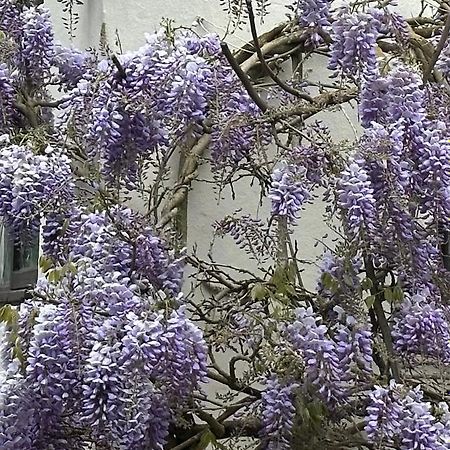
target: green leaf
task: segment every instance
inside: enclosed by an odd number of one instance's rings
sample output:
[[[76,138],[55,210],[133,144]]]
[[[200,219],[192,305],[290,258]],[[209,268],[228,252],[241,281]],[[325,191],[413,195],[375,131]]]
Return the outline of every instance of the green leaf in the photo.
[[[332,287],[334,280],[334,279],[330,273],[326,272],[325,271],[322,275],[322,284],[323,284],[325,288],[329,289]]]
[[[76,274],[78,270],[76,265],[72,262],[69,262],[66,267],[66,272],[69,272],[73,274]]]
[[[44,272],[45,273],[46,272],[53,267],[53,263],[51,259],[46,257],[43,255],[41,255],[39,259],[39,266],[43,273]]]
[[[292,261],[291,260],[286,268],[286,272],[287,280],[290,284],[295,284],[296,278],[296,270],[295,263]]]
[[[363,290],[369,290],[373,287],[373,283],[371,279],[370,278],[366,278],[361,282],[361,286]]]
[[[268,292],[267,288],[261,283],[256,283],[251,290],[251,293],[250,293],[252,300],[261,300],[267,296]]]
[[[61,235],[65,234],[69,227],[70,223],[69,219],[65,219],[62,226],[60,230],[60,235]]]
[[[307,408],[309,412],[310,419],[313,426],[317,426],[321,424],[323,419],[323,405],[319,402],[316,401],[309,404],[308,404]]]
[[[56,283],[61,280],[62,276],[61,270],[57,269],[53,269],[48,272],[48,280],[52,283]]]
[[[392,302],[394,299],[394,297],[392,289],[390,287],[386,287],[384,290],[384,297],[386,301]]]
[[[4,305],[4,306],[0,308],[0,321],[3,322],[10,323],[11,320],[12,310],[11,306],[7,305]]]
[[[209,428],[202,433],[202,435],[197,444],[196,446],[195,444],[194,450],[206,450],[206,449],[210,444],[215,443],[216,439],[215,440],[215,435],[211,432]]]
[[[366,298],[365,299],[366,304],[369,309],[373,307],[374,303],[376,298],[375,295],[371,295]]]
[[[400,302],[403,301],[404,297],[404,295],[403,291],[399,286],[395,286],[393,289],[393,300],[396,301]]]

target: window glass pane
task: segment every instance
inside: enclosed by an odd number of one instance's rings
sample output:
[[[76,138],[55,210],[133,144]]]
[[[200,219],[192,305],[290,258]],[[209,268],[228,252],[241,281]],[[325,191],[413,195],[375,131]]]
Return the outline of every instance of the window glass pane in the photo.
[[[8,232],[4,225],[2,223],[0,226],[0,288],[7,288],[9,285],[11,275],[12,259],[12,250],[13,250]]]
[[[29,268],[37,266],[38,257],[39,253],[39,245],[38,238],[34,238],[32,242],[24,242],[16,241],[13,246],[13,271]]]

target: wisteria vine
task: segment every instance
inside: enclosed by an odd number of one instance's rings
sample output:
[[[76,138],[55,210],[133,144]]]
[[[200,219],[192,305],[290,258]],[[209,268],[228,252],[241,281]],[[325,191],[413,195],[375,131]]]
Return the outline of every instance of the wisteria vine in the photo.
[[[166,22],[160,30],[147,36],[138,50],[116,54],[110,44],[84,51],[58,43],[49,11],[39,2],[0,0],[0,214],[7,248],[25,247],[39,238],[39,276],[33,289],[25,289],[21,305],[0,307],[0,448],[15,450],[130,450],[233,449],[250,444],[259,449],[383,448],[429,450],[450,450],[450,325],[448,247],[450,229],[449,28],[438,7],[432,17],[403,18],[394,2],[356,2],[338,7],[329,0],[297,0],[290,5],[289,21],[258,37],[252,2],[229,1],[225,6],[236,28],[248,21],[254,39],[233,53],[220,36]],[[220,212],[213,225],[211,242],[192,242],[190,223],[197,224],[189,208],[198,182],[210,187]],[[301,235],[312,204],[321,205],[330,236],[317,236],[320,258],[307,260]],[[334,138],[326,114],[321,122],[314,117],[323,110],[336,114],[357,102],[353,141]],[[315,55],[326,58],[330,79],[312,82],[306,64]],[[228,244],[235,243],[249,260],[246,265],[235,262]],[[221,202],[229,194],[244,207],[231,214]],[[261,19],[271,14],[269,1],[257,0],[255,10]],[[241,186],[249,181],[251,196],[243,197]],[[256,215],[246,208],[257,198]],[[284,81],[289,61],[293,78]],[[198,214],[204,217],[213,200]]]

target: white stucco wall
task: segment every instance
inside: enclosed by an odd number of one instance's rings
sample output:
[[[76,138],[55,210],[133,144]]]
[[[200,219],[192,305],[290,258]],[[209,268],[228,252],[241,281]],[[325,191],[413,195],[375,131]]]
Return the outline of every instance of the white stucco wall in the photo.
[[[121,45],[124,51],[135,49],[144,43],[144,34],[158,29],[162,18],[174,18],[175,24],[189,26],[195,24],[195,30],[199,33],[214,32],[223,37],[229,24],[227,16],[222,10],[218,0],[84,0],[84,5],[77,7],[79,20],[73,44],[79,48],[94,47],[98,46],[102,25],[111,48],[115,49],[116,36],[119,36]],[[210,184],[194,182],[192,190],[189,195],[188,236],[188,248],[197,245],[199,255],[203,255],[209,250],[212,234],[211,223],[240,208],[245,212],[264,217],[269,213],[269,204],[259,205],[259,190],[248,186],[247,181],[234,185],[238,197],[232,202],[229,195],[219,202],[214,193]],[[322,219],[324,205],[317,201],[314,205],[308,205],[303,213],[294,235],[299,244],[299,258],[313,260],[322,253],[323,245],[315,246],[317,240],[328,234],[327,244],[332,245],[332,234]],[[355,138],[355,130],[358,130],[356,105],[343,105],[344,113],[337,108],[332,112],[326,112],[315,116],[313,120],[322,120],[329,128],[336,140]],[[220,256],[220,262],[229,262],[235,265],[254,266],[229,238],[216,241],[214,254]],[[285,19],[288,11],[285,6],[293,2],[289,0],[273,0],[270,9],[270,13],[263,24],[258,24],[260,32],[266,31]],[[55,0],[47,0],[46,5],[52,10],[58,39],[70,43],[69,38],[60,18],[62,14],[60,4]],[[307,78],[325,81],[328,76],[325,58],[317,57],[307,62],[311,71]],[[417,14],[420,8],[420,0],[399,0],[399,10],[406,15]],[[245,27],[226,39],[231,47],[243,45],[249,38],[249,30]],[[314,287],[317,270],[314,265],[306,266],[304,277],[307,287]],[[208,166],[204,164],[200,169],[199,179],[211,178]]]

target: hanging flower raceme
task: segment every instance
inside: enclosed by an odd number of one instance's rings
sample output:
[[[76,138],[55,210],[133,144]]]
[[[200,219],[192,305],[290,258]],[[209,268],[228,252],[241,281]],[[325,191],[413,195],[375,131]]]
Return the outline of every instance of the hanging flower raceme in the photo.
[[[344,308],[349,307],[354,307],[354,300],[361,288],[361,281],[358,276],[361,269],[362,264],[357,258],[349,259],[333,254],[327,250],[322,256],[320,263],[320,275],[317,286],[317,291],[321,297],[328,300],[339,299],[339,305]]]
[[[0,106],[1,110],[0,121],[0,129],[2,132],[9,133],[10,129],[17,114],[15,110],[14,105],[16,98],[16,92],[10,72],[5,64],[0,64]]]
[[[52,24],[49,11],[41,5],[34,7],[25,7],[21,13],[20,18],[22,25],[19,43],[21,50],[18,54],[18,62],[22,67],[24,76],[31,82],[35,84],[42,83],[43,79],[49,77],[54,53],[54,37]]]
[[[309,39],[307,41],[311,46],[316,47],[324,41],[319,33],[328,29],[330,25],[330,12],[331,0],[298,0],[296,12],[300,26],[305,28]]]
[[[176,298],[180,292],[183,274],[183,264],[182,257],[178,257],[161,238],[155,235],[149,227],[142,227],[138,224],[143,219],[126,208],[116,208],[108,213],[88,213],[75,209],[46,217],[42,230],[44,256],[62,265],[71,262],[80,266],[79,282],[83,284],[89,283],[102,276],[106,287],[111,284],[111,289],[118,289],[117,280],[128,279],[132,274],[133,280],[148,284],[156,291],[161,290]]]
[[[427,357],[435,358],[444,363],[450,364],[450,325],[448,319],[450,312],[444,310],[445,306],[440,306],[428,296],[423,294],[416,294],[411,297],[407,297],[404,301],[399,312],[395,315],[395,321],[393,332],[394,343],[396,350],[406,355],[417,355]]]
[[[338,179],[336,188],[337,198],[337,202],[342,212],[346,230],[351,238],[355,238],[362,233],[369,235],[374,232],[376,215],[374,193],[368,173],[364,168],[364,161],[359,159],[355,160],[351,159],[346,168],[341,174]]]
[[[238,166],[240,162],[248,160],[254,152],[268,145],[272,139],[267,124],[257,122],[261,117],[261,112],[242,87],[234,72],[222,61],[222,65],[215,75],[219,81],[216,85],[211,104],[211,114],[214,119],[211,134],[211,163],[215,171],[230,169],[231,170]]]
[[[5,135],[1,147],[0,174],[0,213],[5,223],[18,235],[27,232],[33,234],[38,230],[41,215],[46,211],[59,209],[73,198],[73,185],[70,161],[67,156],[48,147],[43,155],[36,155],[28,147],[9,144]]]
[[[29,307],[27,321],[29,330],[15,344],[23,356],[24,378],[13,373],[7,377],[18,376],[27,398],[15,397],[15,412],[6,409],[8,423],[16,428],[5,438],[5,442],[22,442],[20,436],[13,434],[34,426],[33,433],[29,434],[35,449],[43,449],[50,444],[57,448],[83,448],[87,439],[94,437],[99,442],[116,442],[119,449],[162,448],[168,435],[169,426],[190,396],[206,378],[207,349],[201,330],[187,318],[184,309],[157,290],[164,286],[173,295],[178,295],[181,278],[179,267],[160,240],[147,230],[133,241],[133,226],[139,229],[139,219],[130,210],[117,208],[106,214],[92,213],[75,216],[77,227],[71,228],[72,238],[65,237],[65,257],[49,273],[50,282],[40,279],[35,294],[52,305],[37,309],[37,320]],[[74,442],[61,440],[68,429],[79,428],[81,423],[87,434],[77,433]],[[33,408],[34,423],[21,410],[30,403]],[[19,416],[23,418],[23,426],[19,426]]]
[[[377,75],[379,71],[376,54],[376,43],[381,25],[376,15],[370,13],[349,13],[343,10],[333,23],[331,36],[333,42],[331,45],[331,56],[329,64],[329,68],[334,71],[336,75],[340,75],[357,79],[368,79]]]
[[[305,187],[302,179],[304,176],[304,168],[298,168],[291,165],[285,165],[275,169],[272,174],[272,181],[268,196],[271,200],[272,206],[272,215],[280,217],[285,217],[289,222],[294,223],[298,217],[299,212],[304,203],[310,198],[310,193]]]
[[[381,447],[398,445],[403,449],[419,449],[444,450],[448,448],[448,430],[431,412],[431,403],[423,401],[423,393],[419,386],[411,390],[407,390],[405,386],[392,382],[387,388],[376,386],[370,395],[370,403],[366,412],[366,424],[365,431],[370,442]]]
[[[404,67],[400,66],[392,71],[389,75],[382,77],[370,78],[363,84],[362,89],[360,107],[361,124],[367,127],[374,121],[383,125],[391,125],[403,118],[403,125],[408,127],[421,122],[425,119],[425,94],[422,88],[422,80],[418,74]]]
[[[66,47],[60,44],[54,44],[54,53],[51,60],[52,64],[58,69],[58,80],[64,88],[66,90],[75,88],[80,81],[87,76],[87,73],[93,70],[95,59],[94,55],[86,52],[83,52],[73,47]]]
[[[261,435],[264,444],[264,448],[268,450],[287,450],[292,448],[291,440],[293,432],[294,420],[296,414],[295,399],[295,391],[298,386],[294,383],[286,383],[273,376],[266,380],[266,387],[263,392],[261,401],[262,415],[262,426]]]
[[[210,36],[203,38],[198,38],[195,46],[193,36],[182,35],[176,38],[174,43],[160,33],[147,36],[147,43],[137,51],[118,56],[123,71],[118,72],[114,64],[104,61],[99,64],[100,82],[92,87],[96,93],[92,101],[91,114],[92,120],[86,137],[90,155],[99,157],[102,171],[108,179],[125,180],[131,189],[137,180],[139,161],[149,159],[158,151],[165,151],[169,143],[169,138],[176,139],[188,131],[197,132],[206,116],[215,81],[213,63],[216,56],[215,40]],[[86,95],[91,96],[91,92],[87,91]]]
[[[305,389],[312,388],[327,405],[332,408],[344,400],[346,393],[346,381],[348,381],[350,367],[349,360],[351,345],[346,336],[337,336],[337,343],[327,335],[328,329],[324,324],[320,324],[320,318],[309,308],[300,308],[296,309],[296,320],[286,328],[286,337],[305,363]]]
[[[436,121],[430,123],[428,127],[424,130],[423,146],[417,149],[417,156],[418,162],[417,173],[415,177],[417,184],[416,190],[419,197],[422,201],[420,207],[421,212],[426,215],[432,216],[434,221],[443,223],[446,229],[450,229],[450,137],[444,122]]]

